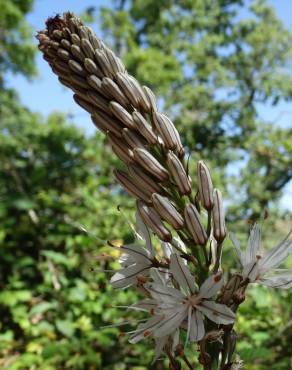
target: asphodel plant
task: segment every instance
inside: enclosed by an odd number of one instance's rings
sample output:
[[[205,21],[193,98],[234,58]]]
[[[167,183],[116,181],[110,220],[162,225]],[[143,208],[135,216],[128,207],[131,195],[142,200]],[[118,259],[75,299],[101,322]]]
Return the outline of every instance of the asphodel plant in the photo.
[[[244,301],[247,287],[253,282],[272,287],[286,289],[292,286],[292,271],[282,270],[277,268],[292,251],[290,234],[274,248],[264,254],[261,249],[261,231],[257,223],[252,227],[247,247],[242,251],[237,239],[230,235],[243,269],[233,274],[223,271],[221,262],[222,246],[227,234],[221,192],[213,187],[210,171],[201,159],[197,164],[197,177],[193,183],[186,168],[185,151],[178,132],[171,120],[158,110],[154,93],[147,86],[141,86],[137,80],[127,72],[121,60],[86,26],[74,14],[67,12],[61,17],[49,18],[46,23],[46,29],[38,33],[39,48],[60,82],[74,92],[74,100],[89,113],[95,126],[105,134],[114,152],[124,164],[124,170],[113,169],[114,176],[123,188],[136,200],[136,243],[117,247],[108,242],[112,248],[117,248],[121,253],[120,263],[122,267],[111,277],[111,282],[116,289],[135,288],[146,298],[128,308],[143,311],[145,319],[129,334],[129,342],[134,343],[147,338],[155,343],[155,362],[165,355],[169,357],[169,369],[194,368],[194,360],[186,357],[184,347],[193,345],[193,349],[199,351],[198,360],[204,369],[237,369],[241,367],[240,361],[236,359],[236,334],[234,328],[238,306]],[[159,238],[160,248],[153,242],[153,238]]]

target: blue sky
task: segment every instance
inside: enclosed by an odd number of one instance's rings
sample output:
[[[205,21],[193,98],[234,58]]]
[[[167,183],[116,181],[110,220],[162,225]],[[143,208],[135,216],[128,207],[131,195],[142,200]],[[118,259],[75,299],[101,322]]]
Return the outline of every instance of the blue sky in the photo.
[[[90,120],[89,115],[73,102],[72,94],[69,90],[62,87],[51,71],[48,65],[42,58],[39,53],[36,60],[39,76],[31,82],[21,76],[8,76],[7,84],[17,90],[24,105],[26,105],[30,110],[40,112],[45,116],[57,110],[67,113],[77,125],[85,129],[88,134],[93,133],[95,129]],[[36,31],[44,27],[44,22],[47,17],[69,10],[79,14],[88,6],[94,6],[98,8],[105,5],[109,5],[110,1],[100,0],[35,0],[34,10],[27,17],[27,19]],[[271,122],[277,121],[277,124],[291,127],[292,123],[292,103],[283,103],[275,108],[265,106],[259,108],[259,114],[264,118]],[[278,15],[287,27],[292,31],[292,0],[270,0],[269,3],[275,8]],[[292,209],[292,184],[290,183],[285,190],[285,194],[282,200],[282,207]],[[98,35],[100,33],[96,23],[92,26]]]

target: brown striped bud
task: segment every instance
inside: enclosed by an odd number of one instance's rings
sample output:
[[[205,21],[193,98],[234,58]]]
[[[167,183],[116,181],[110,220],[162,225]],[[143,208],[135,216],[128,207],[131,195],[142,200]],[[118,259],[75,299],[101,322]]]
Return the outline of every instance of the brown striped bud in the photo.
[[[111,111],[119,120],[123,122],[125,126],[132,129],[136,129],[136,125],[131,114],[118,103],[113,101],[111,101],[109,105]]]
[[[158,162],[156,158],[152,155],[145,149],[140,148],[136,148],[135,150],[134,148],[134,157],[137,163],[141,166],[148,172],[152,174],[155,177],[161,182],[168,180],[169,176],[167,170]]]
[[[213,186],[209,170],[205,163],[203,161],[199,161],[197,165],[197,171],[198,181],[199,193],[200,199],[202,204],[205,209],[210,210],[212,209],[214,204],[213,193]]]
[[[191,194],[192,189],[191,188],[191,183],[189,178],[186,173],[184,168],[183,165],[179,159],[174,153],[170,151],[167,155],[167,160],[168,168],[176,183],[178,187],[179,191],[181,195],[187,195]]]
[[[73,97],[76,103],[91,114],[94,112],[94,108],[92,104],[91,104],[86,100],[85,100],[78,95],[76,94],[74,94]],[[63,82],[60,78],[60,80],[61,82],[66,85],[66,81]]]
[[[158,142],[158,138],[157,136],[152,129],[151,125],[150,125],[140,112],[136,111],[135,110],[132,114],[134,121],[138,130],[144,137],[147,141],[149,144],[153,145],[157,143]]]
[[[76,46],[80,46],[81,41],[79,36],[77,36],[79,35],[74,33],[72,34],[71,35],[71,39],[72,43],[78,45]]]
[[[132,165],[130,166],[129,167],[129,172],[131,176],[135,181],[137,183],[147,191],[147,193],[159,193],[163,192],[163,190],[159,185],[156,180],[155,180],[149,175],[141,168],[136,165]]]
[[[139,108],[139,95],[137,95],[137,89],[132,87],[134,86],[132,82],[127,73],[120,73],[120,72],[115,75],[117,83],[130,102],[135,108]]]
[[[60,58],[65,61],[66,61],[67,63],[70,58],[70,54],[65,49],[59,48],[58,47],[57,53]]]
[[[135,198],[138,199],[142,200],[147,203],[150,203],[150,195],[145,192],[144,192],[142,188],[138,186],[137,185],[126,172],[116,169],[113,171],[114,175],[118,181],[129,194]]]
[[[127,164],[135,162],[134,161],[134,157],[133,152],[129,146],[119,138],[114,135],[110,133],[108,133],[108,138],[113,150],[118,157],[125,163]]]
[[[71,52],[76,59],[80,62],[83,62],[85,58],[85,56],[82,51],[80,47],[77,45],[73,44],[72,46],[71,44]]]
[[[156,210],[152,207],[148,207],[146,204],[141,201],[137,201],[137,208],[142,219],[146,225],[147,226],[157,235],[159,239],[166,242],[170,242],[172,238],[171,232],[165,227],[159,215]]]
[[[86,92],[87,100],[88,100],[97,108],[104,111],[105,113],[108,112],[108,103],[106,99],[102,96],[96,92],[92,90],[90,90]]]
[[[95,90],[100,93],[102,93],[103,89],[102,85],[102,81],[98,77],[94,75],[91,75],[87,77],[87,83]]]
[[[103,76],[102,72],[101,71],[94,62],[94,61],[88,58],[85,58],[84,61],[84,66],[88,73],[95,75],[98,77],[102,78]]]
[[[145,148],[145,141],[143,137],[136,133],[134,131],[127,128],[124,128],[122,131],[122,135],[128,145],[133,149],[138,148],[136,147]]]
[[[193,204],[188,204],[185,208],[184,213],[185,219],[187,226],[187,227],[191,234],[196,244],[201,245],[205,245],[208,239],[206,232],[200,220],[200,217],[198,212],[196,208]]]
[[[224,214],[222,196],[221,192],[217,189],[214,189],[214,194],[213,192],[214,200],[214,205],[212,210],[213,232],[214,237],[217,241],[218,243],[222,243],[226,236],[225,216]]]
[[[123,127],[121,123],[113,117],[110,116],[103,112],[99,111],[95,111],[92,116],[93,123],[104,132],[106,133],[108,131],[116,136],[121,138],[122,136],[121,132]]]
[[[81,38],[81,48],[83,52],[86,57],[91,59],[92,61],[94,58],[94,50],[89,40],[85,38]]]
[[[128,78],[132,85],[133,91],[135,91],[135,94],[138,100],[139,105],[141,109],[147,112],[149,112],[151,109],[149,102],[144,91],[139,83],[133,76],[129,75]]]
[[[69,68],[74,72],[81,76],[86,76],[86,72],[85,71],[81,65],[81,64],[77,62],[74,60],[70,59],[68,62]]]
[[[153,117],[154,123],[156,128],[163,140],[166,147],[167,148],[171,150],[175,150],[180,152],[183,148],[180,139],[180,137],[174,125],[170,119],[165,115],[159,113],[155,111],[154,113],[153,111]]]
[[[113,51],[107,48],[105,48],[105,52],[108,60],[111,66],[111,68],[114,74],[119,73],[117,72],[125,73],[125,67],[123,64],[123,63],[120,58],[117,57],[113,52]]]
[[[117,84],[111,79],[107,77],[104,77],[102,80],[102,87],[108,94],[113,100],[115,100],[123,106],[127,106],[129,103],[126,97],[121,90]]]
[[[151,89],[146,86],[143,86],[143,89],[147,99],[148,99],[149,105],[150,106],[150,110],[155,111],[158,109],[157,106],[156,98],[154,94]]]
[[[61,46],[65,49],[69,51],[70,51],[71,47],[71,43],[67,40],[66,39],[62,39],[60,42]]]
[[[104,76],[108,77],[112,79],[114,75],[110,64],[104,50],[96,49],[95,52],[95,59],[98,64],[104,75]]]
[[[182,228],[184,224],[184,221],[182,217],[173,205],[169,200],[168,198],[155,193],[155,194],[152,195],[152,202],[154,207],[163,220],[164,220],[170,224],[175,230],[178,230]]]

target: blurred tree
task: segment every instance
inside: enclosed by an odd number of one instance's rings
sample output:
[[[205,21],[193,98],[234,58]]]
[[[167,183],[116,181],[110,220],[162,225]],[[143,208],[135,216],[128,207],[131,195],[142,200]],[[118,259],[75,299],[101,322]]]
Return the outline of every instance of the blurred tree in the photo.
[[[292,100],[292,74],[285,68],[292,57],[291,36],[265,0],[244,1],[240,0],[201,0],[189,1],[119,0],[113,2],[114,6],[101,8],[101,21],[105,39],[123,57],[130,72],[143,82],[160,94],[162,103],[177,125],[187,145],[193,153],[193,158],[202,157],[210,162],[213,169],[217,169],[217,185],[227,188],[231,202],[229,217],[231,221],[245,217],[258,218],[265,208],[280,198],[282,189],[292,177],[292,128],[279,128],[275,124],[268,123],[259,116],[259,107],[277,106],[281,101]],[[238,181],[239,168],[243,168]]]

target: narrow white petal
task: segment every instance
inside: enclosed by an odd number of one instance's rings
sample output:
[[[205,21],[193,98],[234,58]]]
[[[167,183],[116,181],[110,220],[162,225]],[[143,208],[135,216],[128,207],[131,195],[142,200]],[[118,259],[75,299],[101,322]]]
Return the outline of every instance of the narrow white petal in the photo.
[[[205,332],[204,326],[203,315],[197,310],[193,310],[191,321],[190,340],[192,342],[197,342],[201,340],[204,336]]]
[[[172,350],[174,351],[178,345],[179,343],[180,332],[179,329],[176,329],[172,335],[173,344],[172,345]]]
[[[168,272],[166,271],[160,271],[156,268],[151,268],[150,272],[150,276],[151,276],[155,284],[166,285],[168,278]]]
[[[171,244],[167,242],[162,242],[161,245],[162,250],[163,254],[164,257],[168,259],[170,258],[171,253],[173,253],[173,248]]]
[[[156,308],[157,307],[157,303],[155,300],[147,299],[148,300],[143,300],[135,304],[133,304],[128,308],[131,309],[140,311],[144,311],[148,312]]]
[[[189,340],[191,327],[191,323],[192,313],[193,307],[191,306],[190,305],[188,309],[187,320],[187,333],[185,343],[185,348]]]
[[[232,233],[231,232],[229,236],[232,242],[238,256],[240,262],[243,267],[246,263],[244,253],[242,253],[240,246],[240,242],[237,238],[235,234]]]
[[[170,266],[170,270],[173,274],[174,278],[184,290],[194,294],[196,291],[196,284],[194,276],[191,273],[188,268],[184,263],[182,258],[177,254],[173,253],[170,258],[171,259]]]
[[[129,342],[134,344],[135,343],[136,343],[142,339],[151,335],[156,326],[161,323],[161,321],[163,318],[163,316],[154,316],[150,318],[146,323],[140,324],[134,332],[134,334],[129,338]]]
[[[132,257],[135,261],[139,263],[140,262],[145,263],[146,260],[150,265],[152,262],[150,254],[148,251],[139,245],[135,244],[126,244],[128,245],[124,245],[119,248],[120,249],[125,253],[126,253]]]
[[[166,302],[173,303],[178,304],[176,303],[181,303],[185,297],[180,291],[174,288],[168,287],[164,285],[152,283],[153,284],[145,284],[145,288],[149,291],[153,298],[157,300],[159,303],[162,302]]]
[[[222,324],[225,325],[233,323],[235,319],[235,314],[230,308],[225,305],[216,303],[212,301],[203,301],[195,307],[199,310],[212,321],[218,324]]]
[[[270,276],[261,278],[259,281],[262,284],[270,287],[282,289],[287,289],[292,287],[292,270],[289,271],[285,270],[281,273],[281,269],[277,274]]]
[[[259,264],[258,260],[251,262],[245,266],[244,267],[242,274],[244,277],[249,279],[251,281],[249,282],[254,282],[259,276],[260,271],[259,268]]]
[[[180,325],[187,315],[188,309],[186,305],[181,305],[181,307],[164,318],[159,325],[157,325],[153,333],[154,337],[162,337],[166,335],[168,335],[177,328],[179,328]]]
[[[151,241],[151,237],[148,229],[144,223],[139,213],[137,211],[136,216],[136,225],[139,236],[145,241],[147,250],[150,252],[151,257],[155,257],[155,252]]]
[[[136,282],[136,277],[141,274],[146,276],[149,272],[149,266],[141,264],[136,264],[134,265],[130,265],[132,266],[120,270],[111,277],[110,283],[116,288],[124,288]]]
[[[223,276],[221,272],[216,274],[212,275],[208,278],[205,281],[200,288],[198,296],[202,298],[210,298],[213,296],[222,288],[223,284]]]
[[[168,341],[169,337],[170,336],[164,336],[166,337],[156,338],[155,339],[155,343],[154,358],[152,362],[152,364],[156,362],[159,358],[162,353],[165,346]]]
[[[261,230],[259,225],[258,224],[254,224],[250,232],[250,236],[249,236],[247,249],[246,251],[245,264],[247,264],[251,262],[256,260],[256,256],[259,255],[260,250],[261,238]]]
[[[290,232],[285,239],[281,242],[274,248],[269,251],[261,260],[260,262],[261,272],[265,272],[271,269],[276,268],[292,253],[292,241],[290,237],[292,232]]]

